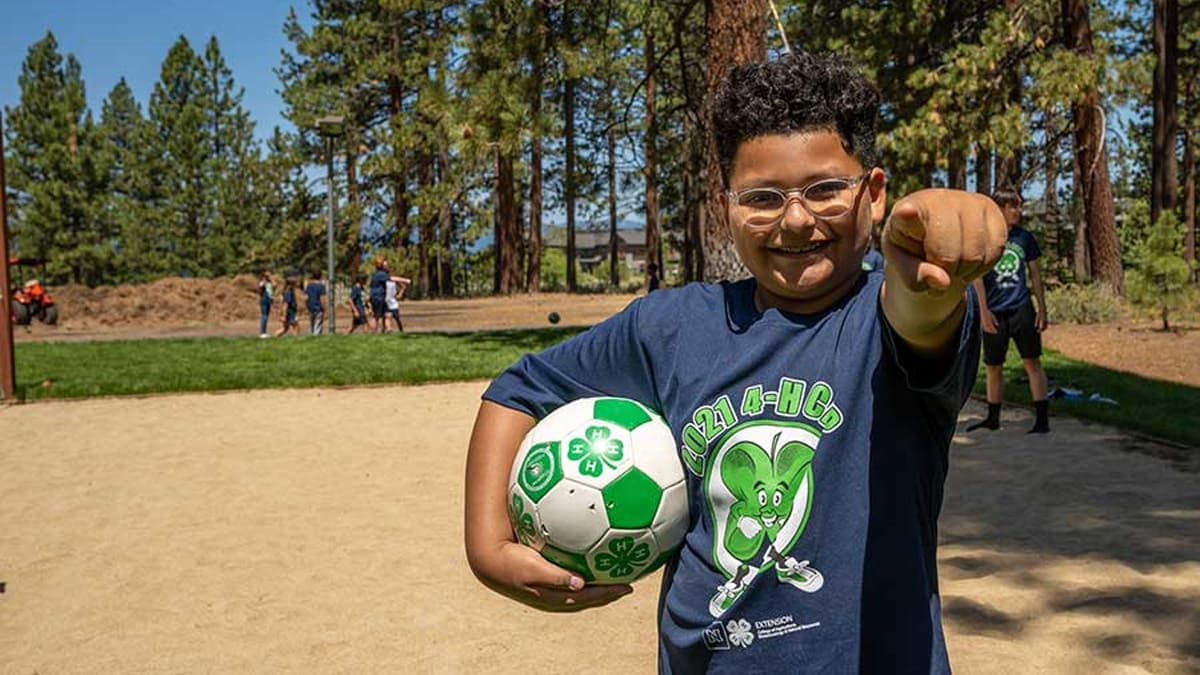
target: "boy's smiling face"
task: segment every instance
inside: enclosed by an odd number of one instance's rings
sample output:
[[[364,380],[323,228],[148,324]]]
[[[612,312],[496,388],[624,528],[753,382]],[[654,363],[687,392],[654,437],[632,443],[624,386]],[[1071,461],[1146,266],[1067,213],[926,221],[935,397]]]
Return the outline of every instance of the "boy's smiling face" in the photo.
[[[871,168],[866,180],[855,186],[852,210],[832,219],[815,219],[793,195],[777,225],[764,230],[749,228],[727,193],[722,195],[738,254],[757,282],[755,300],[761,310],[771,307],[794,313],[816,313],[833,305],[851,289],[861,272],[861,261],[869,242],[872,223],[882,221],[885,209],[885,177],[881,169]],[[857,159],[846,152],[839,134],[824,129],[800,133],[763,135],[741,142],[735,154],[728,180],[731,193],[753,187],[774,187],[784,190],[802,188],[825,178],[856,178],[867,172]]]

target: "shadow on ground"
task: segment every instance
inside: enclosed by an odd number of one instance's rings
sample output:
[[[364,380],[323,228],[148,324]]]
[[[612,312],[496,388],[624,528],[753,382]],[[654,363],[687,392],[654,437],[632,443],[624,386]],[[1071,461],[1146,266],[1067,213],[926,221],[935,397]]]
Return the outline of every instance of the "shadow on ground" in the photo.
[[[1033,639],[1039,621],[1051,615],[1070,618],[1069,640],[1098,658],[1137,664],[1149,654],[1186,672],[1200,663],[1200,482],[1193,470],[1197,451],[1164,445],[1063,416],[1053,417],[1051,435],[1026,435],[1030,419],[1027,411],[1007,409],[1001,431],[962,433],[964,426],[981,417],[981,405],[972,402],[964,411],[952,450],[951,471],[940,526],[942,578],[961,593],[944,591],[943,615],[957,633],[989,637]],[[986,483],[988,490],[969,489]]]

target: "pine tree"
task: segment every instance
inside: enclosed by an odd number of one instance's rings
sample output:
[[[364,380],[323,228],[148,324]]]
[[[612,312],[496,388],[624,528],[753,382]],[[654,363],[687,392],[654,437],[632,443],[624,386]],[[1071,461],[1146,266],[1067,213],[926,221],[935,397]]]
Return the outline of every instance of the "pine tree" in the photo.
[[[49,258],[48,271],[52,281],[69,280],[78,283],[95,284],[102,280],[112,260],[112,233],[101,218],[101,210],[92,195],[104,189],[105,174],[104,159],[96,155],[95,125],[87,109],[81,66],[72,54],[63,59],[52,32],[29,48],[18,81],[21,92],[20,104],[6,110],[6,148],[9,155],[9,181],[16,198],[12,200],[14,251],[23,256]]]
[[[1127,293],[1131,302],[1156,308],[1160,314],[1163,331],[1170,331],[1169,314],[1184,306],[1196,293],[1190,283],[1193,266],[1183,258],[1181,242],[1182,229],[1174,212],[1164,211],[1153,225],[1147,229],[1145,238],[1134,247],[1132,256],[1133,268],[1128,274]]]

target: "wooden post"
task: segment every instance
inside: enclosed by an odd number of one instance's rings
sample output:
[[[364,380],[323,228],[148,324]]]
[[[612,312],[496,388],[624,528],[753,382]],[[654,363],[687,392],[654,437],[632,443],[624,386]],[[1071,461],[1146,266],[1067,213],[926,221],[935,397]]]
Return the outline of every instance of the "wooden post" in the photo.
[[[14,341],[12,319],[11,279],[9,269],[9,257],[6,202],[6,185],[4,168],[3,121],[0,117],[0,397],[10,403],[15,395],[15,372]]]

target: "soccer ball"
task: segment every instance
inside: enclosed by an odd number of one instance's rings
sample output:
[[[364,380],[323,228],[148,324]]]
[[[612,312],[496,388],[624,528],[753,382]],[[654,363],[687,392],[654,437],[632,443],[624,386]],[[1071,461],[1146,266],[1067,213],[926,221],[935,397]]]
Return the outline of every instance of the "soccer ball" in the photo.
[[[603,397],[575,400],[546,416],[527,434],[514,460],[508,487],[509,515],[519,542],[539,550],[549,561],[579,574],[590,584],[626,583],[649,573],[669,559],[684,538],[689,518],[685,475],[670,428],[658,414],[638,402],[624,398]]]

